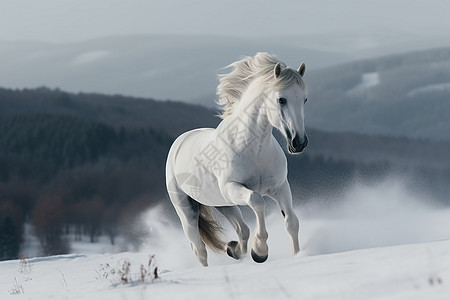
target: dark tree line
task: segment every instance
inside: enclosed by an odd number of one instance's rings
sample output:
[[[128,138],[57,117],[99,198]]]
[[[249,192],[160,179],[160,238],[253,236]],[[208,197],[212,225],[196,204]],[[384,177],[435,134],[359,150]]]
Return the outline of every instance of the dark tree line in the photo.
[[[157,204],[163,195],[164,159],[172,138],[160,129],[113,126],[74,116],[61,114],[29,113],[27,114],[0,115],[0,259],[13,258],[18,257],[23,231],[24,219],[30,220],[41,243],[43,254],[59,254],[69,252],[70,242],[64,239],[64,228],[75,230],[75,236],[88,235],[91,242],[96,242],[101,233],[109,234],[112,244],[122,222],[121,216],[126,214],[138,202],[147,207]]]

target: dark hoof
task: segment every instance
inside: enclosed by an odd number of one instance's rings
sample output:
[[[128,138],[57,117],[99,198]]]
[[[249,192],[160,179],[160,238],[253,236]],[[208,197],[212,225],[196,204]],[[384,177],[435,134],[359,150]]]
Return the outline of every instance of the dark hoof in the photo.
[[[227,245],[227,254],[231,257],[237,260],[241,259],[240,258],[239,251],[239,245],[237,241],[230,241]]]
[[[253,251],[253,248],[251,251],[251,255],[254,261],[258,263],[262,263],[266,261],[268,257],[268,254],[264,256],[260,256]]]

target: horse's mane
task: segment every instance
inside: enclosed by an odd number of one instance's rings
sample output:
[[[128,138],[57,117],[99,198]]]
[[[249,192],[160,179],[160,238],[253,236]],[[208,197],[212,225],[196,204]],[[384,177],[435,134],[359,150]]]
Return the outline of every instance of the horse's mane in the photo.
[[[274,56],[264,52],[259,52],[253,57],[246,57],[229,65],[224,68],[234,68],[231,72],[223,75],[219,75],[219,84],[217,90],[218,99],[217,103],[223,107],[223,111],[219,116],[224,119],[233,113],[233,108],[235,103],[239,102],[243,94],[246,90],[251,82],[256,78],[262,78],[262,86],[266,87],[271,84],[275,87],[287,87],[297,82],[306,92],[307,87],[300,75],[297,71],[288,67],[280,61],[282,70],[278,78],[274,78],[274,71],[275,65],[279,62]]]

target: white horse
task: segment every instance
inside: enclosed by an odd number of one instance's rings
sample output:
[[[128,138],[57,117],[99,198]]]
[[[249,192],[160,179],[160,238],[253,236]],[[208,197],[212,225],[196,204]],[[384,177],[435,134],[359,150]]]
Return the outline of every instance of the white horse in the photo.
[[[247,57],[228,66],[235,68],[228,74],[221,76],[217,92],[219,99],[219,104],[224,105],[223,119],[216,129],[208,128],[197,129],[184,133],[175,140],[169,152],[166,167],[166,182],[169,195],[179,217],[184,231],[197,258],[203,266],[207,266],[207,254],[205,243],[214,251],[226,251],[232,258],[239,259],[247,252],[247,244],[249,237],[249,229],[242,219],[242,215],[238,205],[249,205],[256,215],[256,227],[251,254],[255,262],[263,262],[268,258],[267,234],[264,217],[265,198],[271,198],[277,203],[285,220],[285,224],[292,241],[293,254],[299,251],[298,231],[299,221],[293,209],[291,190],[287,178],[287,162],[284,152],[271,133],[274,126],[286,137],[289,153],[301,153],[308,143],[304,123],[304,105],[307,100],[307,87],[302,78],[305,72],[304,62],[296,71],[267,53],[259,53],[253,57]],[[218,236],[222,228],[214,219],[211,208],[217,209],[234,226],[240,241],[231,241],[226,245]]]

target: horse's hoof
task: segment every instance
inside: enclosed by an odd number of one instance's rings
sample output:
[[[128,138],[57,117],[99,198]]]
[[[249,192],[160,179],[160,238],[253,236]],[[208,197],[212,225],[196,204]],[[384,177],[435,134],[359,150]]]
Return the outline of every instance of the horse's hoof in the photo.
[[[264,256],[260,256],[253,251],[253,248],[251,251],[251,255],[253,260],[258,263],[262,263],[266,261],[268,257],[268,254]]]
[[[240,258],[239,251],[239,245],[237,241],[230,241],[227,245],[227,254],[231,257],[237,260],[241,259]]]

